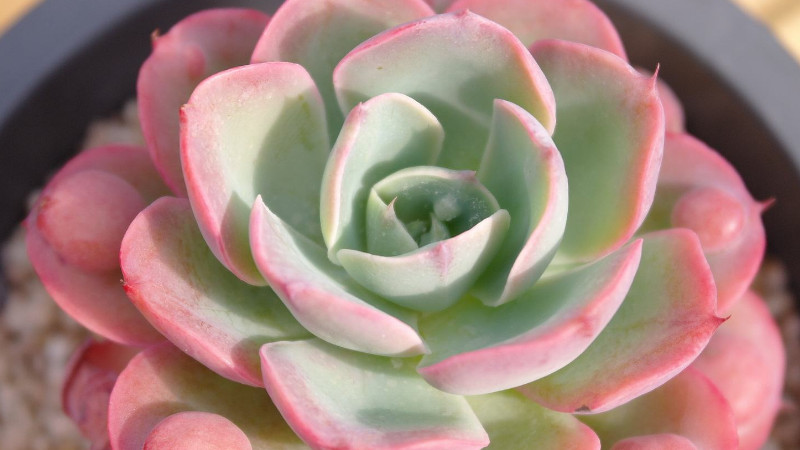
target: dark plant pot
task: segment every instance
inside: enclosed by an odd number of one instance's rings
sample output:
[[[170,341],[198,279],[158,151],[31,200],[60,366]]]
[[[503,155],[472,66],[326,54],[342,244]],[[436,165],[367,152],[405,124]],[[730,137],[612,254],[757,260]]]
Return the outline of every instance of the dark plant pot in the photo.
[[[736,166],[757,199],[777,198],[775,206],[764,215],[771,253],[781,256],[790,269],[795,294],[800,286],[800,220],[800,125],[800,68],[764,27],[753,21],[726,0],[596,0],[617,24],[633,63],[652,69],[661,64],[661,75],[684,101],[689,130],[725,155]],[[133,95],[138,68],[149,52],[149,34],[156,29],[165,30],[190,11],[217,6],[246,6],[273,11],[281,1],[169,0],[83,0],[72,2],[52,1],[44,2],[0,39],[0,240],[4,240],[23,217],[25,196],[45,181],[46,176],[73,153],[90,120],[112,113]]]

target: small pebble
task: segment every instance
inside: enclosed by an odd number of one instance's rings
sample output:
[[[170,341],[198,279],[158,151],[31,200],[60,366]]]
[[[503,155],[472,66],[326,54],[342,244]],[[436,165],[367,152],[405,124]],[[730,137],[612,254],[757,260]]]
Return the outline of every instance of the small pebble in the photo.
[[[24,282],[26,279],[35,275],[34,271],[27,256],[27,251],[24,239],[24,231],[23,227],[18,227],[2,250],[2,266],[4,267],[6,279],[11,283],[18,285]]]

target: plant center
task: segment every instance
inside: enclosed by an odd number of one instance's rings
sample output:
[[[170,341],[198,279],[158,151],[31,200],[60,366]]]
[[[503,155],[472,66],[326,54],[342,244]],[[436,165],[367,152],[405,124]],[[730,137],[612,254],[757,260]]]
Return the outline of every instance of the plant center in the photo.
[[[432,243],[447,239],[468,230],[498,210],[499,206],[492,194],[478,181],[473,171],[459,171],[435,167],[423,166],[403,169],[388,176],[374,185],[368,201],[367,216],[368,249],[370,253],[391,256],[408,252]]]

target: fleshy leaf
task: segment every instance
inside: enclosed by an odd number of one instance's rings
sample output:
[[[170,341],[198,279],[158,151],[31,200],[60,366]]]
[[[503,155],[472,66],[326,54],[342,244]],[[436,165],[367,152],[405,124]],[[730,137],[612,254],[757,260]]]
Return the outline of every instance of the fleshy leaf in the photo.
[[[153,51],[140,70],[137,85],[137,94],[140,122],[152,159],[166,182],[176,195],[187,196],[181,167],[179,133],[179,109],[188,100],[194,88],[205,78],[224,69],[247,64],[257,41],[270,17],[256,10],[231,8],[203,11],[189,16],[173,26],[167,34],[161,36],[156,33],[153,37]]]
[[[26,244],[31,262],[48,292],[65,312],[90,330],[116,342],[136,346],[146,346],[163,340],[162,336],[147,322],[130,302],[122,289],[118,258],[119,243],[134,210],[169,191],[161,181],[144,148],[119,145],[109,145],[88,150],[71,159],[48,183],[26,221]],[[94,208],[121,210],[95,218]],[[75,215],[72,209],[77,206],[86,214]]]
[[[666,433],[662,433],[628,438],[618,441],[611,448],[611,450],[662,450],[666,449],[671,450],[698,450],[697,446],[688,438],[674,434]]]
[[[30,224],[35,222],[35,216],[31,215],[27,223],[26,238],[27,252],[36,271],[49,294],[64,311],[88,329],[104,337],[119,343],[144,347],[164,340],[163,336],[153,328],[130,301],[122,286],[122,276],[119,270],[101,274],[86,272],[65,262],[47,243],[38,230]]]
[[[322,231],[331,261],[337,262],[336,253],[343,248],[361,250],[365,248],[364,242],[366,205],[370,188],[383,178],[398,170],[414,166],[430,165],[434,163],[441,148],[443,133],[441,126],[433,115],[421,105],[409,97],[399,94],[384,94],[358,105],[351,111],[335,144],[323,176],[320,208]]]
[[[367,251],[372,254],[384,256],[394,256],[410,252],[420,247],[397,216],[394,207],[394,199],[387,205],[374,190],[370,190],[366,210]]]
[[[309,333],[297,322],[270,288],[251,286],[238,279],[220,264],[208,248],[197,226],[188,201],[166,197],[158,200],[140,214],[129,228],[121,249],[122,266],[128,295],[148,320],[174,343],[203,364],[221,375],[235,381],[256,386],[261,386],[260,362],[257,355],[260,345],[272,341],[308,337]]]
[[[569,182],[569,212],[564,238],[556,258],[562,261],[589,261],[609,252],[627,242],[645,218],[653,199],[663,149],[664,117],[655,86],[655,79],[642,76],[622,59],[608,52],[584,45],[565,41],[547,40],[536,43],[531,50],[552,85],[558,107],[558,126],[553,138],[563,158]]]
[[[664,110],[665,120],[665,128],[668,133],[680,133],[685,132],[685,115],[681,101],[671,87],[665,82],[663,78],[658,78],[657,85],[658,93]],[[654,76],[653,72],[639,67],[637,70],[644,75],[649,77]]]
[[[431,384],[444,391],[469,395],[493,392],[518,386],[543,377],[559,369],[580,355],[600,333],[618,309],[630,286],[636,272],[641,252],[641,241],[637,241],[595,263],[541,281],[515,301],[496,307],[488,307],[473,298],[466,299],[451,309],[425,317],[419,326],[432,352],[422,359],[418,371]]]
[[[744,296],[735,303],[730,311],[730,317],[714,335],[706,348],[692,365],[710,378],[728,401],[736,419],[739,438],[739,449],[744,450],[756,450],[762,447],[767,440],[776,416],[781,406],[786,362],[786,353],[780,332],[765,302],[753,292],[746,292]]]
[[[341,111],[337,103],[332,82],[332,74],[335,66],[347,53],[363,41],[391,27],[435,14],[423,0],[287,0],[282,4],[265,30],[252,56],[252,62],[286,61],[300,64],[306,68],[318,87],[325,102],[330,138],[334,139],[338,136],[343,120],[349,109]]]
[[[360,102],[385,92],[399,92],[410,96],[430,109],[442,124],[446,134],[443,150],[438,165],[456,169],[477,169],[487,140],[494,99],[501,98],[517,104],[530,112],[551,132],[555,126],[555,105],[552,92],[542,72],[523,44],[509,31],[494,23],[477,15],[466,13],[439,15],[395,28],[366,41],[343,58],[332,75],[337,98],[343,111],[348,111]]]
[[[61,178],[57,184],[51,184],[42,194],[38,201],[35,226],[56,254],[67,263],[88,272],[116,272],[119,267],[119,250],[121,241],[126,229],[135,216],[146,206],[145,201],[134,187],[122,179],[105,171],[95,170],[83,170],[70,176]],[[103,214],[94,214],[100,210]]]
[[[244,432],[228,419],[220,415],[204,412],[186,411],[173,414],[163,419],[152,429],[144,443],[143,450],[194,450],[202,448],[204,450],[253,450],[250,442]]]
[[[754,200],[747,190],[741,178],[732,166],[713,150],[691,135],[667,133],[664,158],[658,182],[658,189],[652,211],[643,225],[644,230],[662,229],[677,226],[689,227],[698,233],[717,286],[718,294],[718,310],[723,315],[740,298],[751,283],[761,264],[766,244],[761,215],[764,205]]]
[[[272,212],[258,197],[253,208],[250,231],[250,237],[256,263],[270,285],[300,323],[317,337],[342,347],[374,354],[406,356],[419,354],[425,352],[425,346],[415,329],[416,315],[376,297],[355,284],[342,269],[329,261],[323,248],[296,232]]]
[[[423,246],[448,239],[452,236],[444,222],[438,218],[435,214],[431,213],[430,216],[430,228],[420,236],[420,245]],[[502,225],[503,233],[503,237],[508,227],[507,225]],[[497,239],[503,240],[499,236]],[[495,253],[493,250],[491,253]],[[499,246],[499,241],[497,245]]]
[[[120,242],[129,223],[151,200],[168,192],[167,188],[163,185],[144,148],[120,145],[110,145],[87,150],[69,161],[51,180],[41,194],[28,221],[28,225],[37,229],[48,244],[64,262],[87,272],[117,272],[119,267],[119,252]],[[94,215],[92,211],[105,211]]]
[[[288,63],[263,63],[231,69],[208,78],[199,85],[181,111],[181,149],[184,173],[193,210],[207,243],[219,260],[242,280],[252,284],[265,284],[253,262],[248,243],[248,225],[251,206],[257,195],[261,195],[279,217],[308,237],[321,242],[319,223],[319,183],[329,151],[322,100],[308,73],[299,65]]]
[[[65,372],[61,401],[65,412],[74,422],[85,437],[91,441],[93,450],[109,448],[108,423],[108,407],[109,397],[119,374],[140,349],[120,345],[109,341],[97,341],[90,338],[74,353]]]
[[[659,386],[693,361],[706,345],[714,331],[723,320],[714,314],[716,293],[713,280],[696,235],[689,230],[675,229],[645,235],[640,265],[628,295],[611,321],[589,347],[575,360],[560,370],[546,377],[519,388],[527,396],[545,406],[559,411],[585,413],[606,411]]]
[[[338,258],[343,267],[352,278],[368,289],[397,304],[414,310],[427,312],[445,309],[459,300],[483,271],[497,252],[506,234],[510,220],[509,213],[501,209],[468,230],[454,237],[426,245],[412,252],[398,256],[386,257],[347,249],[339,251]]]
[[[600,441],[596,434],[588,427],[571,415],[546,409],[534,403],[512,390],[479,396],[471,396],[466,399],[489,435],[490,443],[486,450],[530,450],[534,444],[537,450],[558,450],[567,449],[600,450]]]
[[[52,179],[48,185],[56,185],[63,179],[85,170],[97,170],[112,174],[126,181],[137,190],[148,204],[157,198],[168,194],[169,190],[160,177],[151,160],[147,149],[142,147],[115,144],[92,148],[81,152],[62,167]]]
[[[609,51],[625,59],[625,51],[621,40],[612,22],[595,4],[587,0],[533,0],[457,0],[448,7],[447,12],[467,10],[485,17],[509,29],[528,47],[538,40],[552,38],[578,42]]]
[[[417,448],[478,449],[486,446],[489,442],[485,432],[464,398],[439,391],[424,382],[415,372],[413,359],[387,358],[350,351],[315,339],[306,341],[268,343],[262,347],[261,354],[265,386],[287,422],[313,448],[410,449]]]
[[[488,305],[498,305],[511,300],[530,287],[538,280],[555,254],[566,226],[568,199],[567,180],[562,159],[546,130],[528,113],[520,107],[505,101],[497,100],[488,145],[476,177],[496,198],[501,208],[506,209],[513,219],[507,236],[501,249],[473,290],[474,295]]]
[[[711,381],[700,372],[692,368],[687,369],[657,389],[605,413],[580,416],[600,437],[604,447],[630,437],[651,435],[674,434],[687,438],[700,449],[709,450],[725,450],[738,448],[734,417],[725,399]],[[676,439],[661,438],[661,443],[667,443]],[[678,440],[682,448],[687,448],[686,441]]]
[[[219,376],[184,354],[169,343],[150,347],[135,357],[120,375],[112,392],[109,404],[109,432],[112,448],[123,450],[141,449],[152,431],[166,418],[185,411],[200,411],[219,415],[228,419],[245,434],[255,449],[285,450],[308,449],[286,424],[265,390],[236,383]],[[230,426],[224,426],[220,431],[230,430]]]
[[[453,170],[430,166],[411,167],[397,171],[374,185],[373,188],[382,200],[394,202],[394,208],[398,217],[406,226],[410,234],[417,240],[430,229],[425,224],[432,215],[445,224],[452,236],[465,232],[498,210],[499,206],[493,195],[477,179],[474,172]]]
[[[34,228],[63,262],[88,273],[115,272],[114,277],[118,277],[119,261],[119,245],[126,228],[135,215],[152,200],[169,192],[160,179],[145,148],[123,145],[109,145],[91,149],[81,153],[72,159],[56,174],[43,191],[26,222],[29,228]],[[101,215],[87,213],[90,211],[107,211]],[[76,211],[87,212],[80,215]]]

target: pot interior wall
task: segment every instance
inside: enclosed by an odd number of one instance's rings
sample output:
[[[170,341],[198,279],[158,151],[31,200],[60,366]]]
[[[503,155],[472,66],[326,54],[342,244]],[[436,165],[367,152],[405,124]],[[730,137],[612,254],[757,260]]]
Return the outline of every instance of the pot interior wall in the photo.
[[[23,217],[25,196],[43,183],[47,176],[73,153],[88,123],[93,119],[112,113],[133,95],[138,68],[149,52],[149,35],[152,30],[165,29],[192,10],[231,4],[273,10],[279,2],[196,0],[192,1],[141,1],[134,13],[115,18],[98,31],[98,36],[82,45],[80,51],[67,55],[45,74],[31,74],[31,80],[42,80],[30,88],[24,102],[8,111],[0,111],[0,202],[0,239],[4,240]],[[652,28],[638,17],[606,1],[600,1],[619,28],[632,63],[652,70],[660,63],[660,74],[674,89],[686,106],[688,130],[719,151],[737,167],[757,199],[776,198],[778,203],[764,215],[771,251],[785,261],[794,280],[800,280],[800,234],[794,231],[800,229],[800,178],[786,151],[742,99],[690,52]],[[41,31],[30,29],[24,30],[25,20],[13,31],[16,42],[25,42],[24,33],[34,34]],[[46,15],[53,1],[44,4],[36,14]],[[51,18],[54,26],[74,26]],[[18,49],[23,53],[35,52],[35,48]],[[796,281],[792,287],[798,293]]]

